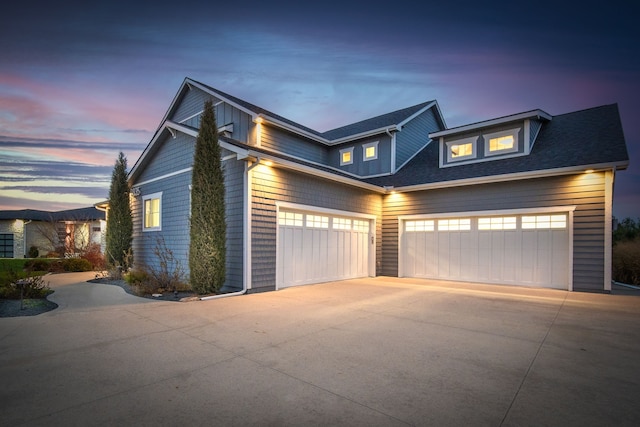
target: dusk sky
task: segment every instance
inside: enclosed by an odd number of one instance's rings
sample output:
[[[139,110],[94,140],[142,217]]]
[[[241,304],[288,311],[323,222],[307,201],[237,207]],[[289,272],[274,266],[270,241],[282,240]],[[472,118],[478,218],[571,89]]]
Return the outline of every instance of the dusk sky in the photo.
[[[392,1],[250,2],[143,2],[112,0],[108,2],[53,2],[40,0],[3,5],[3,20],[0,31],[0,209],[26,209],[58,210],[89,206],[106,198],[117,152],[124,151],[131,167],[151,138],[184,78],[190,77],[314,129],[322,131],[437,98],[449,128],[539,108],[553,115],[614,103],[618,103],[630,158],[630,168],[616,175],[614,215],[620,218],[640,216],[640,35],[635,3],[630,0],[601,2],[585,1],[562,7],[563,1],[510,2],[470,2]]]

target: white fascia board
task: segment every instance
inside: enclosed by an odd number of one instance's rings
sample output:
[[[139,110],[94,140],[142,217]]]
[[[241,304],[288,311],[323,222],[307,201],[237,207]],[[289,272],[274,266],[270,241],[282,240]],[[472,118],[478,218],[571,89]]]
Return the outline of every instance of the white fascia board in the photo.
[[[385,194],[385,189],[379,186],[362,182],[358,180],[345,177],[321,170],[294,162],[271,156],[262,152],[258,152],[253,150],[248,150],[248,155],[256,159],[272,162],[273,167],[283,167],[281,168],[292,170],[338,182],[376,192],[381,194]]]
[[[146,147],[128,174],[128,180],[131,180],[136,174],[139,168],[144,162],[146,158],[152,150],[158,140],[163,133],[166,128],[167,130],[167,122],[165,121],[161,127],[157,130],[154,136],[150,142]]]
[[[445,136],[465,132],[496,125],[533,118],[543,118],[549,121],[552,121],[552,116],[545,112],[539,109],[531,111],[503,117],[476,123],[436,132],[429,134],[429,137],[433,139],[441,136]]]
[[[408,192],[437,189],[465,186],[503,182],[535,178],[540,178],[584,173],[588,170],[598,171],[609,170],[616,170],[627,167],[628,162],[617,162],[615,163],[608,163],[576,166],[527,172],[523,172],[500,175],[493,175],[485,177],[472,178],[449,181],[445,181],[426,184],[422,184],[400,187],[396,187],[392,190],[399,192]]]
[[[381,128],[375,129],[341,138],[329,141],[328,145],[335,145],[367,137],[382,134],[389,132],[396,131],[400,131],[400,125],[395,125],[386,126]]]
[[[436,104],[435,100],[418,111],[401,122],[397,124],[397,129],[399,130],[407,123],[423,113],[431,108]]]

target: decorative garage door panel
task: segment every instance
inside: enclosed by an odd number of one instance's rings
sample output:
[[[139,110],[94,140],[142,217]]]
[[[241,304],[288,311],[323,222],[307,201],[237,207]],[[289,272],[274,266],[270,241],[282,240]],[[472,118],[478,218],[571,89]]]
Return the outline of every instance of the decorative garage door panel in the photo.
[[[278,230],[277,278],[278,288],[300,285],[363,277],[369,276],[370,250],[369,238],[370,220],[318,213],[283,210],[279,211]]]
[[[539,286],[568,289],[570,258],[568,213],[539,214],[406,220],[402,222],[401,272],[403,276],[504,284]]]

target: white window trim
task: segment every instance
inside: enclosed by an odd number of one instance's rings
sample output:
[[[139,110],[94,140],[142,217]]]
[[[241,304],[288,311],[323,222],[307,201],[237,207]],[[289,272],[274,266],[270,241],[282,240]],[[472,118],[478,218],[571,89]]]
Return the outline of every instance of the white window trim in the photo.
[[[162,229],[162,192],[154,193],[142,196],[142,232],[161,231]],[[145,209],[146,201],[150,199],[159,199],[159,226],[155,227],[145,227],[145,221],[146,213]]]
[[[484,153],[485,157],[497,156],[505,154],[514,153],[518,152],[520,147],[521,143],[519,135],[521,128],[512,129],[503,131],[486,134],[482,135],[484,143]],[[496,138],[504,137],[506,136],[512,136],[514,140],[514,144],[512,148],[494,151],[490,151],[490,140]]]
[[[348,165],[353,164],[353,157],[354,147],[348,147],[350,148],[341,149],[340,152],[340,166],[344,166]],[[346,162],[343,161],[343,154],[347,152],[351,153],[350,154],[350,161]]]
[[[452,163],[475,159],[477,158],[477,136],[471,137],[449,141],[445,141],[445,146],[447,159],[447,163]],[[470,143],[472,146],[472,153],[469,155],[456,157],[452,157],[451,152],[451,146],[456,145],[465,145]]]
[[[378,145],[379,141],[375,141],[373,142],[367,143],[362,145],[363,151],[363,161],[370,161],[378,159]],[[375,150],[375,155],[371,157],[367,157],[366,154],[367,149],[373,147]]]

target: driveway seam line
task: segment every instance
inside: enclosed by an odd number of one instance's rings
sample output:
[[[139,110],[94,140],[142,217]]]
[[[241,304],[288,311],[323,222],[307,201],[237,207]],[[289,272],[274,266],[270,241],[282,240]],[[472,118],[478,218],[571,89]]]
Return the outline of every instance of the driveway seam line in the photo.
[[[503,426],[515,402],[518,397],[520,392],[532,369],[547,339],[567,300],[568,293],[565,293],[564,298],[549,327],[544,337],[540,343],[537,350],[528,367],[526,372],[521,381],[507,409],[503,418],[500,423],[500,426]]]

